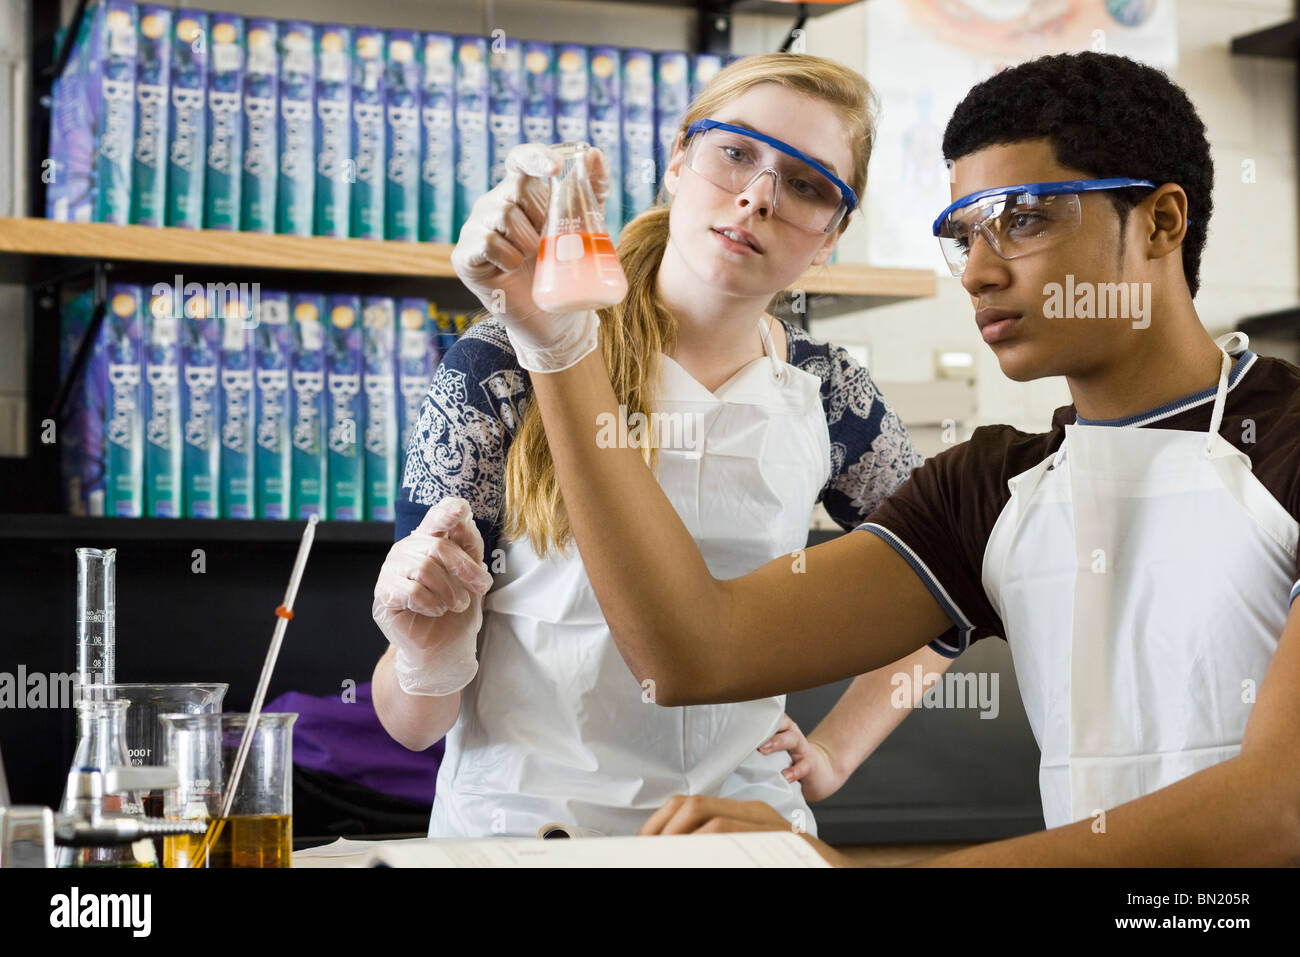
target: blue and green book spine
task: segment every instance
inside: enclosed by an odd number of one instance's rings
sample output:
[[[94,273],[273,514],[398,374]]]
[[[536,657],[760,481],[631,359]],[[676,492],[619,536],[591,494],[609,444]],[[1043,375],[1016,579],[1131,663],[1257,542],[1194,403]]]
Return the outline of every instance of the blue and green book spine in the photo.
[[[207,229],[233,231],[239,229],[242,210],[243,111],[242,104],[245,64],[245,23],[242,16],[224,13],[212,13],[210,25],[208,103],[206,118],[206,155],[204,223]]]
[[[420,131],[420,33],[407,30],[394,30],[387,33],[387,75],[385,110],[386,125],[385,236],[389,240],[416,241],[419,236]]]
[[[203,226],[206,159],[206,107],[209,37],[209,16],[205,11],[179,10],[174,15],[169,123],[169,148],[167,170],[167,197],[166,220],[168,226],[199,229]]]
[[[165,224],[166,206],[166,185],[172,30],[172,8],[146,3],[140,7],[138,35],[131,201],[131,223],[160,227]]]
[[[277,233],[304,236],[312,235],[314,224],[315,144],[314,106],[315,94],[315,24],[303,21],[281,21],[279,40],[279,174],[277,192]]]
[[[278,178],[278,121],[277,117],[279,90],[278,54],[278,21],[266,18],[251,18],[246,21],[245,49],[246,53],[242,107],[243,157],[241,171],[241,230],[266,234],[275,233]]]
[[[326,386],[328,394],[328,452],[326,469],[328,477],[328,518],[341,520],[358,520],[362,518],[364,506],[363,467],[361,436],[363,411],[361,391],[362,370],[360,298],[354,295],[334,294],[327,297],[328,319],[326,326]]]

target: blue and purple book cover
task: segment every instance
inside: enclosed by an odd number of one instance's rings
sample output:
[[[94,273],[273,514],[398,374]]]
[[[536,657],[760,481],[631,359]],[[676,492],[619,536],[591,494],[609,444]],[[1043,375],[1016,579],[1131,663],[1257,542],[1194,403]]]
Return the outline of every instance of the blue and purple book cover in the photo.
[[[143,346],[144,375],[143,388],[145,433],[144,494],[145,516],[178,518],[182,513],[182,430],[181,425],[179,313],[175,306],[172,286],[158,283],[150,292],[144,313]]]
[[[290,300],[291,311],[290,417],[292,446],[290,476],[291,517],[303,520],[313,515],[326,519],[327,437],[327,399],[326,386],[327,364],[325,344],[326,296],[319,293],[293,293]]]
[[[494,187],[504,179],[506,174],[506,158],[511,149],[523,141],[522,125],[524,96],[523,46],[520,40],[496,35],[491,42],[489,62],[489,134],[490,187]]]
[[[552,145],[558,142],[556,130],[556,92],[555,49],[552,44],[526,40],[523,47],[524,81],[522,135],[525,142]]]
[[[98,0],[87,9],[64,72],[54,81],[51,106],[50,154],[41,173],[46,186],[47,218],[61,221],[126,223],[130,221],[133,162],[137,41],[137,5],[119,0]]]
[[[279,44],[279,176],[277,188],[277,233],[304,236],[312,235],[314,226],[315,157],[316,153],[314,114],[315,88],[315,24],[291,19],[280,23]]]
[[[242,172],[244,121],[242,101],[245,78],[245,22],[243,17],[226,13],[212,13],[210,24],[208,90],[208,107],[206,115],[206,151],[204,225],[209,229],[234,231],[239,229],[242,210]]]
[[[351,100],[351,138],[355,155],[355,176],[351,188],[351,214],[350,233],[353,238],[383,239],[385,226],[384,202],[385,196],[386,133],[385,112],[385,52],[384,33],[380,28],[354,28]]]
[[[169,135],[166,220],[168,226],[199,229],[203,227],[206,161],[208,51],[209,47],[209,15],[202,11],[183,9],[175,12],[172,48],[171,84],[169,111]]]
[[[424,37],[421,101],[421,165],[419,205],[421,241],[451,244],[455,232],[456,160],[454,129],[455,109],[455,40],[450,34],[426,33]]]
[[[430,389],[434,372],[439,362],[440,354],[433,317],[434,305],[424,298],[403,297],[398,302],[398,427],[399,431],[398,454],[398,479],[400,484],[401,473],[414,427],[418,421],[423,402]]]
[[[141,517],[143,510],[143,471],[144,451],[141,335],[144,292],[139,286],[110,282],[107,292],[107,309],[87,374],[87,382],[103,410],[104,515],[120,517]]]
[[[255,431],[254,477],[257,518],[286,520],[290,517],[291,497],[290,374],[293,358],[292,331],[290,327],[290,300],[287,291],[261,290],[254,345],[255,397],[254,427]]]
[[[131,201],[131,223],[160,227],[165,224],[167,155],[172,32],[172,9],[161,5],[145,4],[140,6],[138,35]]]
[[[622,144],[622,51],[613,46],[593,46],[590,50],[590,74],[588,127],[591,144],[602,151],[609,177],[610,187],[605,210],[606,225],[610,236],[616,240],[623,223],[623,195],[620,185],[623,181]]]
[[[360,297],[348,294],[332,294],[327,297],[328,319],[326,327],[326,386],[328,394],[328,452],[326,469],[328,477],[328,518],[342,520],[362,519],[364,503],[361,433],[364,412],[361,393],[362,365]]]
[[[460,231],[476,200],[489,189],[489,157],[488,112],[489,108],[488,45],[486,38],[474,36],[459,36],[456,40],[456,83],[455,106],[456,142],[455,178],[456,182],[454,242],[458,241]]]
[[[255,334],[254,317],[245,303],[230,302],[221,316],[222,342],[220,361],[221,395],[221,464],[221,513],[226,519],[249,519],[255,517],[254,459],[254,342]]]
[[[421,83],[419,55],[421,51],[421,34],[408,30],[390,30],[387,34],[387,78],[385,94],[386,158],[384,211],[385,219],[385,239],[415,242],[419,236],[420,169],[420,99]]]
[[[622,141],[624,172],[622,184],[623,221],[628,222],[654,203],[657,182],[655,155],[656,144],[654,66],[653,54],[647,49],[623,50]]]
[[[240,230],[266,234],[275,233],[278,180],[278,109],[279,87],[278,54],[278,21],[267,18],[251,18],[246,21],[245,49],[246,55],[242,108],[242,153]]]
[[[212,316],[212,307],[204,289],[196,292],[185,291],[180,327],[181,349],[181,412],[183,443],[182,464],[182,497],[186,518],[218,518],[220,514],[220,359],[221,337],[220,320]]]
[[[393,521],[398,480],[398,413],[396,388],[397,362],[396,354],[397,338],[395,304],[393,297],[371,296],[363,300],[363,338],[364,446],[365,514],[366,520]]]
[[[351,104],[352,96],[352,37],[350,27],[332,24],[318,28],[316,74],[316,137],[315,234],[340,238],[349,236],[351,204],[351,184],[355,176],[355,161],[353,157]]]

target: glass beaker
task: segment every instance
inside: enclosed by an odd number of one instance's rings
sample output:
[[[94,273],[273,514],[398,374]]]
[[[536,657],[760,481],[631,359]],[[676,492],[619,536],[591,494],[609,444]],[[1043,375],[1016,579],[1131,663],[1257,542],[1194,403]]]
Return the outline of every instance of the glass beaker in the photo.
[[[125,716],[131,702],[118,700],[79,700],[75,704],[78,714],[78,729],[76,750],[70,769],[70,775],[84,769],[95,769],[106,772],[111,768],[129,765],[125,743]],[[85,847],[59,847],[58,852],[58,867],[150,867],[159,866],[153,842],[146,838],[129,845]],[[137,791],[126,791],[104,795],[101,808],[103,812],[144,815],[143,803]],[[71,790],[66,790],[59,810],[64,814],[74,814],[77,806]]]
[[[564,143],[550,148],[563,158],[562,169],[551,178],[547,220],[540,243],[532,289],[533,299],[541,309],[551,312],[575,312],[606,307],[620,302],[627,293],[627,281],[605,223],[604,212],[597,200],[589,179],[587,160],[591,147],[585,143]],[[621,188],[619,183],[611,183],[611,189]]]
[[[221,817],[240,742],[250,715],[243,714],[162,715],[166,763],[176,769],[180,787],[166,792],[165,815],[168,819],[208,820],[208,832],[202,836],[179,836],[165,838],[164,867],[290,867],[292,847],[292,726],[297,713],[260,713],[229,816]]]
[[[77,611],[77,679],[79,684],[100,683],[112,683],[115,679],[115,561],[116,549],[76,548],[78,572]]]
[[[83,700],[124,700],[130,703],[124,722],[124,740],[128,763],[133,766],[162,766],[165,762],[163,727],[159,716],[170,713],[220,714],[228,683],[185,683],[122,683],[85,685],[78,690]],[[141,793],[144,815],[161,819],[164,815],[164,790],[156,789]],[[164,839],[152,838],[158,860],[162,860],[164,853]]]

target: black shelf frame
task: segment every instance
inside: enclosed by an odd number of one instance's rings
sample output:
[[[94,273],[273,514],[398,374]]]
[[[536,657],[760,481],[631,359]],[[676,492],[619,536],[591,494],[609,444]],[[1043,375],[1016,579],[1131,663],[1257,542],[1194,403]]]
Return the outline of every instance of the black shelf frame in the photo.
[[[85,544],[128,542],[182,542],[200,545],[206,542],[241,542],[265,544],[297,545],[306,526],[304,520],[157,518],[138,518],[83,516],[60,514],[0,514],[0,542],[63,542]],[[394,523],[382,521],[345,521],[331,520],[318,522],[314,538],[315,545],[381,545],[387,548],[393,543]]]
[[[240,542],[296,546],[302,537],[304,520],[98,517],[57,514],[0,513],[0,542],[64,542],[72,544],[91,544],[124,542],[169,543]],[[382,546],[386,549],[393,544],[394,523],[383,521],[351,521],[327,520],[318,522],[314,540],[316,545]],[[846,533],[838,529],[814,529],[809,531],[808,546],[823,544]]]
[[[1270,313],[1256,315],[1238,321],[1238,329],[1250,336],[1300,341],[1300,307],[1293,307]]]
[[[1230,42],[1230,52],[1235,55],[1247,55],[1294,60],[1300,59],[1300,20],[1293,19],[1251,33],[1232,38]]]

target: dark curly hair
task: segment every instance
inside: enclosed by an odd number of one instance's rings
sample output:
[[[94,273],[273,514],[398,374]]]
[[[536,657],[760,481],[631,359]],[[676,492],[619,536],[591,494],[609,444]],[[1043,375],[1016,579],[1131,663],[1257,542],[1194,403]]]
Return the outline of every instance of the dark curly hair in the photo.
[[[1125,176],[1179,185],[1187,195],[1189,225],[1182,246],[1182,263],[1191,296],[1198,291],[1200,264],[1212,208],[1213,165],[1204,125],[1184,91],[1161,71],[1122,56],[1090,52],[1040,57],[999,73],[973,87],[956,108],[944,132],[943,153],[949,162],[988,147],[1047,137],[1058,163],[1100,177]],[[1108,192],[1123,224],[1130,210],[1151,192],[1146,188]]]

